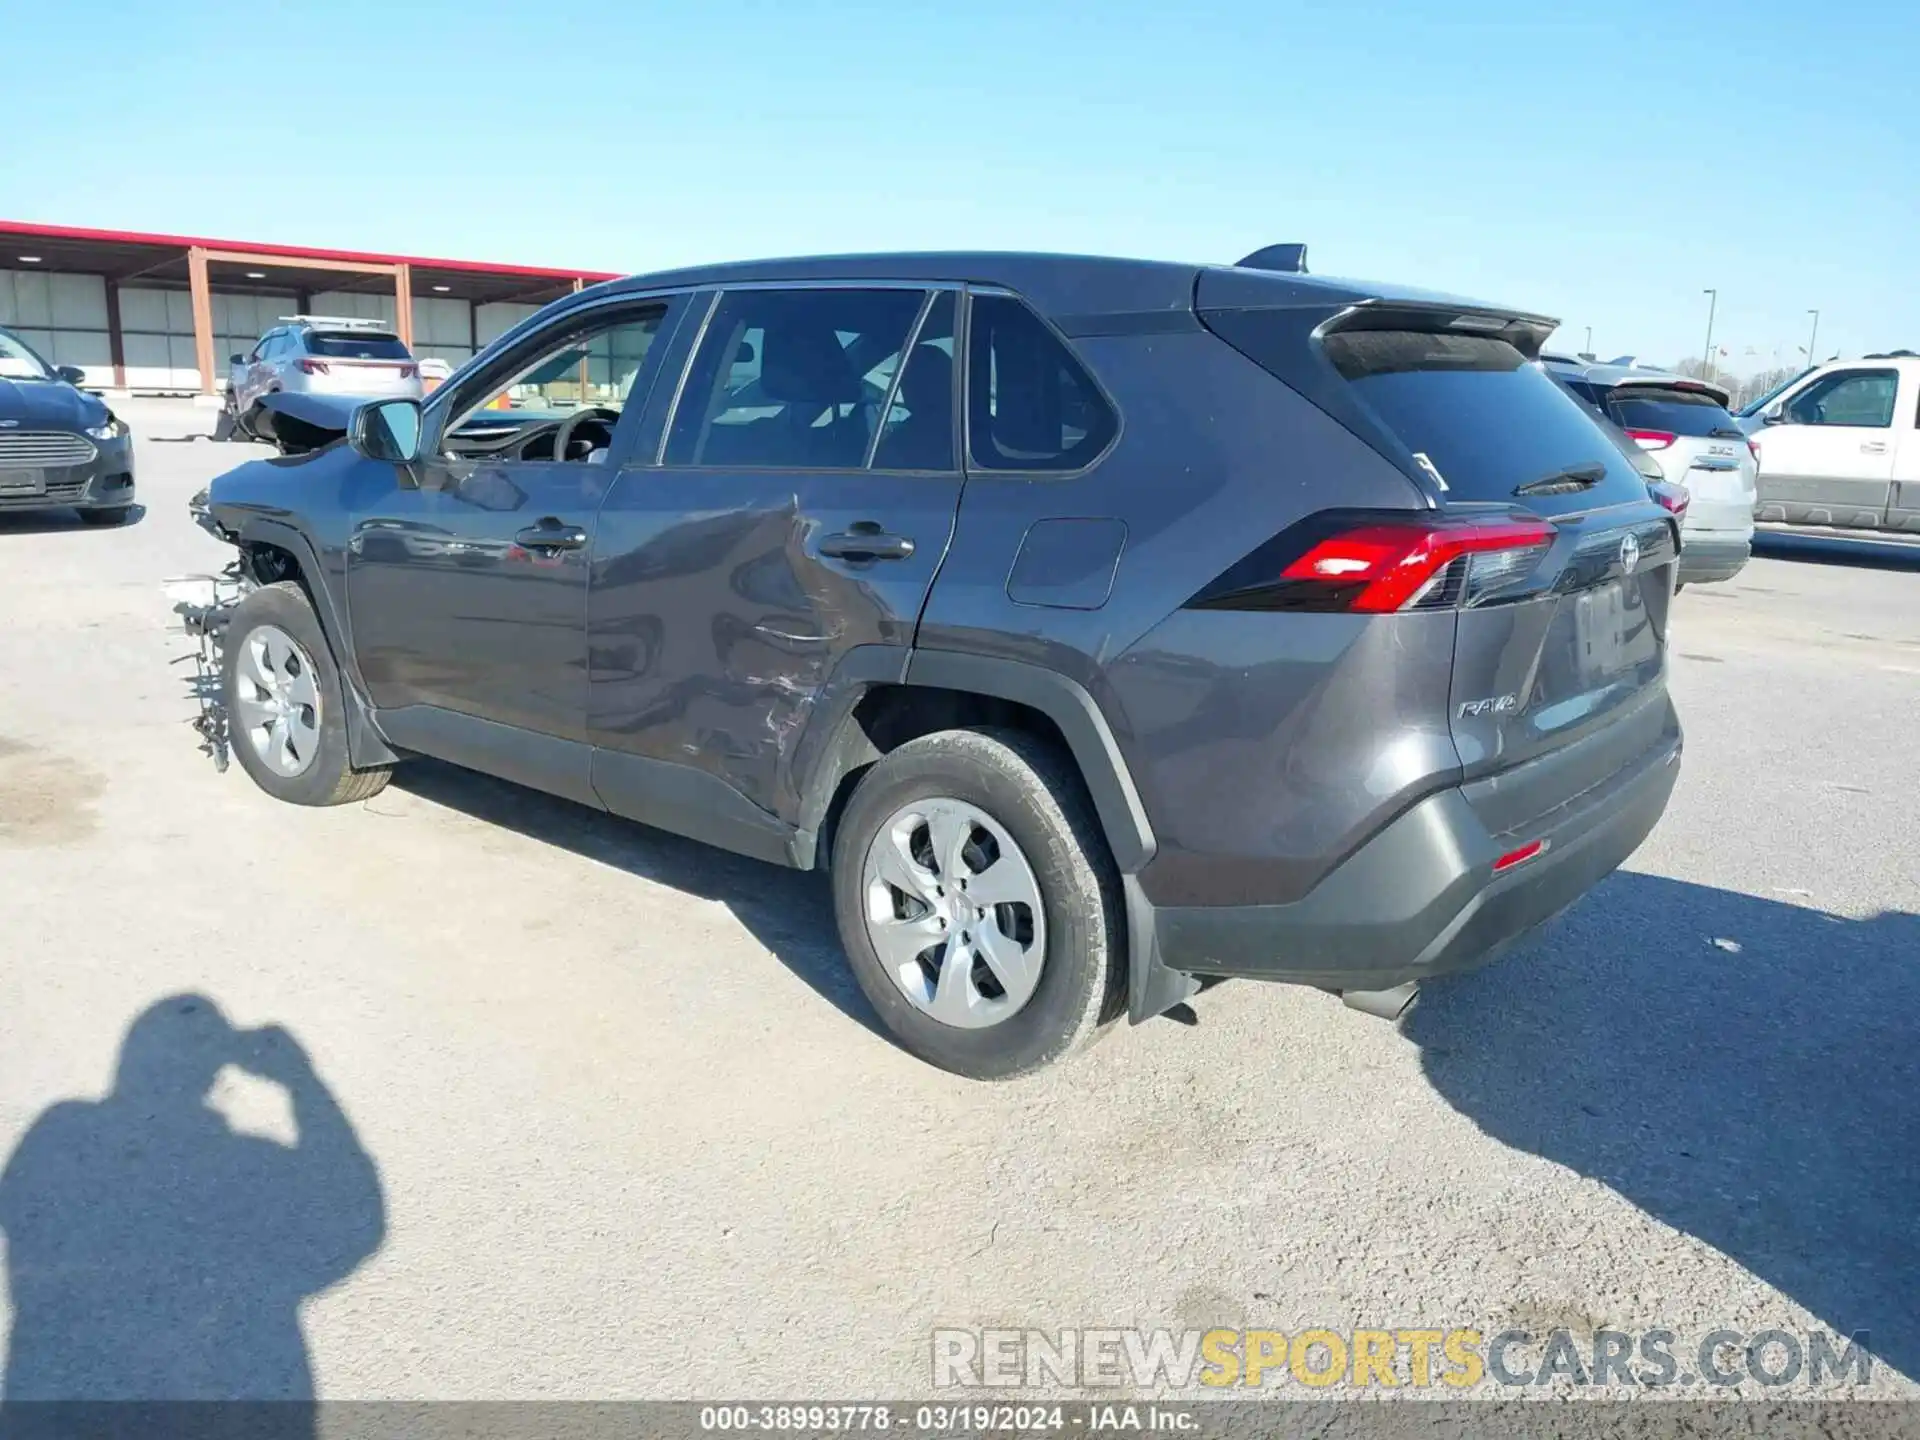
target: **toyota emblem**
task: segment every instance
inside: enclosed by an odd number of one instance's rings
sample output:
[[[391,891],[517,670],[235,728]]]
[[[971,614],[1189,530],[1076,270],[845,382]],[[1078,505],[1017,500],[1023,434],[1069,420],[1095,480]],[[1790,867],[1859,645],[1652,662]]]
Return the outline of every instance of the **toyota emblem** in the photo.
[[[1630,575],[1635,571],[1640,559],[1640,547],[1636,537],[1629,533],[1622,539],[1619,556],[1623,574]]]

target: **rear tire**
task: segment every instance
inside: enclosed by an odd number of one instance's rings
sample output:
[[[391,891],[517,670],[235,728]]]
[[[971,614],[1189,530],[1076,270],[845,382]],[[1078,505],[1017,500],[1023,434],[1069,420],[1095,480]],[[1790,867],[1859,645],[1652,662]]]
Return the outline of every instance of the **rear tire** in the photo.
[[[1058,749],[1022,732],[998,729],[943,731],[905,743],[873,765],[855,790],[834,833],[831,876],[838,926],[856,978],[886,1027],[909,1052],[943,1069],[974,1079],[1004,1080],[1045,1068],[1091,1043],[1125,1008],[1124,932],[1118,875],[1079,775]],[[942,1002],[939,981],[957,956],[967,965],[968,1000],[957,1009]],[[966,841],[952,865],[939,860],[923,812]],[[892,844],[919,856],[906,886],[888,884],[885,859]],[[1025,979],[1003,987],[1009,937],[1027,936]],[[889,943],[890,936],[920,922],[930,947],[920,958],[903,957],[916,939]],[[977,953],[958,945],[954,935],[969,926],[992,938]],[[971,911],[961,893],[967,879],[987,901]],[[1039,901],[995,904],[991,896],[1021,894]],[[914,896],[914,880],[941,898]]]
[[[355,771],[349,761],[342,683],[336,663],[307,596],[296,582],[284,581],[254,591],[236,609],[227,629],[223,655],[222,696],[227,710],[232,753],[256,784],[272,797],[294,804],[325,806],[363,801],[386,787],[391,767]]]

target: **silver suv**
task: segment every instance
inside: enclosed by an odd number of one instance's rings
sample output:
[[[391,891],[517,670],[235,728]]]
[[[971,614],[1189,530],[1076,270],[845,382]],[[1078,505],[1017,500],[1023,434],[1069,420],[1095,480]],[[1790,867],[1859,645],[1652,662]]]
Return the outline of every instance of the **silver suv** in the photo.
[[[322,316],[289,316],[263,336],[250,353],[231,355],[226,406],[237,417],[264,395],[280,391],[344,395],[373,398],[420,397],[423,393],[419,364],[399,337],[380,321]]]
[[[1572,393],[1622,429],[1659,468],[1667,481],[1685,487],[1691,497],[1682,520],[1682,551],[1677,578],[1681,584],[1728,580],[1738,573],[1749,557],[1753,538],[1758,469],[1757,451],[1726,407],[1729,392],[1709,382],[1617,361],[1605,363],[1545,354],[1542,367]]]

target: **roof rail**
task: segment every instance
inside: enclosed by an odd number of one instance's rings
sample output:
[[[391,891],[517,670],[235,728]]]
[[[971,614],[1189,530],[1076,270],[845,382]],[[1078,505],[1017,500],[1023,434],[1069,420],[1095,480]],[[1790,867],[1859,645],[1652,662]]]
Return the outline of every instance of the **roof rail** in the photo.
[[[1284,243],[1264,247],[1235,262],[1238,268],[1249,268],[1291,273],[1307,273],[1307,246],[1303,243]]]
[[[302,324],[344,329],[369,328],[387,331],[392,329],[391,323],[382,320],[364,317],[346,317],[298,314],[278,317],[282,323]]]
[[[1873,360],[1908,358],[1920,358],[1920,354],[1910,349],[1899,349],[1894,351],[1866,354],[1862,359]]]

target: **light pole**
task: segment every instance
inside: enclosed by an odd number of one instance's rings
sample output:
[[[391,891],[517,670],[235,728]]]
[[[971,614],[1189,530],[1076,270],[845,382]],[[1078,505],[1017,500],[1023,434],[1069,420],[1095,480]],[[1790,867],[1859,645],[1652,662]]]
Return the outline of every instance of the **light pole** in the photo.
[[[1589,355],[1593,355],[1592,342],[1592,327],[1588,325],[1585,329],[1586,340],[1583,354]]]
[[[1811,309],[1807,312],[1813,317],[1807,352],[1807,357],[1810,366],[1818,364],[1815,354],[1815,342],[1820,311],[1816,309]]]
[[[1703,361],[1704,373],[1702,378],[1711,380],[1713,371],[1712,348],[1712,339],[1715,314],[1717,307],[1717,289],[1707,288],[1702,291],[1710,297],[1710,304]]]

